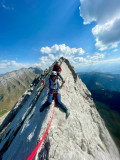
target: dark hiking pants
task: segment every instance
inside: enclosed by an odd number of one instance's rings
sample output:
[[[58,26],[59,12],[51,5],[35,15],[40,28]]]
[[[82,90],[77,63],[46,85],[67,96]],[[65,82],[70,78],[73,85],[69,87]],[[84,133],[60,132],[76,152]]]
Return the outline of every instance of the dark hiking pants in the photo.
[[[53,97],[56,96],[55,101],[56,99],[55,103],[56,101],[56,105],[57,103],[65,113],[67,111],[67,107],[61,102],[61,94],[59,93],[55,94],[57,95],[53,94],[48,94],[48,98],[46,102],[44,103],[40,109],[40,113],[41,112],[53,102],[51,101],[55,98]]]

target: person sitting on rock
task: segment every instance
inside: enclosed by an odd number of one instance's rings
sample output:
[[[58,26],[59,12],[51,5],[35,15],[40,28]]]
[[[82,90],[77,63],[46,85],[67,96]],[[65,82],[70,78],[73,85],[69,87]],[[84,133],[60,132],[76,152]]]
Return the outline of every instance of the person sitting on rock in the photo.
[[[55,65],[53,67],[52,71],[56,71],[57,72],[57,76],[61,78],[62,82],[63,80],[63,79],[61,75],[60,74],[62,70],[61,66],[60,66],[58,61],[56,61]]]
[[[60,105],[62,109],[66,114],[66,118],[68,117],[70,113],[66,106],[61,102],[61,95],[62,94],[58,93],[58,90],[62,88],[62,87],[65,82],[64,80],[60,86],[60,84],[59,80],[57,78],[57,73],[56,71],[52,71],[50,75],[49,82],[47,85],[44,80],[42,80],[43,86],[44,84],[44,87],[45,89],[48,84],[49,85],[49,89],[48,98],[46,102],[44,103],[40,109],[40,113],[41,112],[53,102],[51,101],[55,98],[53,97],[56,96],[56,104]]]

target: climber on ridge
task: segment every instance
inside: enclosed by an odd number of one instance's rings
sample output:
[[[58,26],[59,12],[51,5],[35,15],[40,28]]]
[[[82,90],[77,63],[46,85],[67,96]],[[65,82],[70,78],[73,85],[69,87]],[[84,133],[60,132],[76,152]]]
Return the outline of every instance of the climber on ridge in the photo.
[[[44,88],[46,88],[46,86],[49,86],[49,90],[48,97],[47,101],[44,103],[40,109],[40,113],[41,112],[53,102],[51,101],[55,98],[53,97],[56,96],[56,102],[62,109],[66,114],[66,118],[68,117],[70,113],[66,106],[61,102],[61,95],[62,94],[58,93],[58,90],[62,88],[62,87],[65,82],[64,80],[60,86],[60,84],[59,80],[57,78],[57,73],[56,71],[52,71],[50,75],[49,82],[47,85],[44,80],[42,80],[43,86],[44,84]]]
[[[53,67],[52,71],[56,71],[57,72],[57,76],[61,78],[62,82],[63,80],[63,79],[61,75],[60,74],[62,70],[61,66],[60,66],[58,61],[56,61],[55,65]]]

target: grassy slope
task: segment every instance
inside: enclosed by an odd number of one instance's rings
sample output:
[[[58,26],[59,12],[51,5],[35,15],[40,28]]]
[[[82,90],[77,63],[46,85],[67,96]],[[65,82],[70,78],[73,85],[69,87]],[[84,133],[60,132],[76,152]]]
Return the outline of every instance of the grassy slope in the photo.
[[[31,73],[24,75],[24,77],[20,77],[19,79],[15,79],[7,83],[7,85],[4,85],[0,87],[0,116],[4,115],[7,112],[12,109],[12,108],[16,103],[18,100],[22,95],[31,83],[35,77],[35,74],[34,73]]]

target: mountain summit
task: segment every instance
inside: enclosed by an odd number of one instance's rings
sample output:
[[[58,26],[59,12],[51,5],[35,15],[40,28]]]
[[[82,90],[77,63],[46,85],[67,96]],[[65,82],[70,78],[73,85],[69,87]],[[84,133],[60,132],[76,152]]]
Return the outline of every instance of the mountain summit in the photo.
[[[120,160],[120,156],[117,148],[108,131],[105,126],[104,122],[97,111],[94,103],[91,97],[91,94],[73,69],[75,68],[71,66],[68,60],[64,58],[60,58],[59,62],[62,68],[61,74],[65,81],[64,85],[60,92],[62,96],[62,102],[66,105],[70,112],[70,116],[66,120],[65,113],[56,105],[55,110],[53,121],[46,137],[41,146],[37,152],[35,156],[35,160]],[[48,91],[47,89],[42,90],[42,84],[40,83],[35,90],[29,97],[26,102],[21,108],[14,118],[3,133],[0,138],[0,156],[2,160],[26,160],[37,145],[41,139],[47,128],[51,118],[53,109],[53,102],[50,107],[46,109],[40,114],[39,110],[42,105],[46,100]],[[47,82],[49,77],[49,72],[44,80]],[[51,71],[52,66],[48,69]]]

